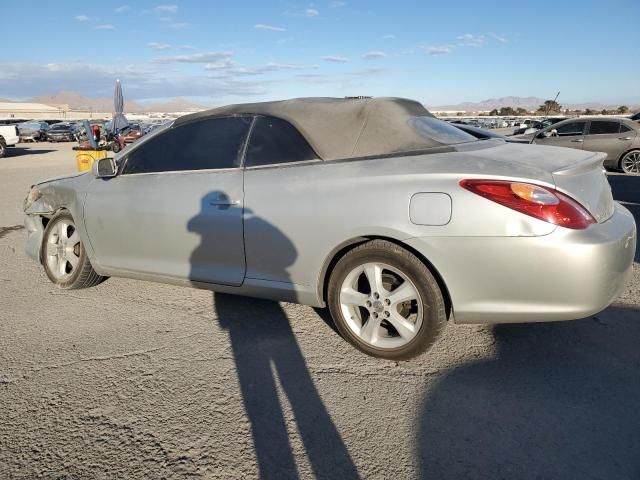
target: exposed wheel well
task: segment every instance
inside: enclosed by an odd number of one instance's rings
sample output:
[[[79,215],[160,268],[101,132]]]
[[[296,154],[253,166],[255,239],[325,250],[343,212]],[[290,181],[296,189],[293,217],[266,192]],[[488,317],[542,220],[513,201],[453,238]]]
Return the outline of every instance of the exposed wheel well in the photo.
[[[401,247],[415,255],[430,271],[436,280],[441,291],[444,300],[447,319],[450,319],[453,308],[450,295],[443,278],[431,262],[418,251],[410,246],[396,239],[383,236],[365,236],[355,238],[340,245],[333,253],[330,260],[326,263],[320,283],[321,289],[321,297],[323,301],[327,301],[328,284],[333,270],[340,259],[351,250],[361,244],[376,239],[388,241],[393,243]]]

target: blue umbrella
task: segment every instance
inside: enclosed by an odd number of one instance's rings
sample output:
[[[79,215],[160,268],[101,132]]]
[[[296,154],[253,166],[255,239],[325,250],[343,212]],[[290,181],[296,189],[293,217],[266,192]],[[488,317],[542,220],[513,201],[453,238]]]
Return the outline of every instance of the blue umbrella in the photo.
[[[119,78],[116,82],[114,96],[114,113],[111,127],[113,134],[128,126],[128,121],[123,113],[124,109],[124,102],[121,84]]]

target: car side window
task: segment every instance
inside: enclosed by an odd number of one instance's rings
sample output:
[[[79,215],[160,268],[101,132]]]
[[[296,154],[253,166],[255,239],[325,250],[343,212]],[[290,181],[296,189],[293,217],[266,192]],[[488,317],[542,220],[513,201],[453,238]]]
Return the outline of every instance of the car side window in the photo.
[[[185,124],[172,127],[133,150],[126,160],[123,174],[147,173],[196,170],[233,168],[239,166],[240,151],[243,145],[251,123],[251,117],[226,117],[200,120]]]
[[[558,136],[571,136],[582,135],[586,126],[586,122],[573,122],[560,126],[556,127],[556,129]]]
[[[624,133],[627,132],[632,131],[632,129],[626,125],[621,123],[620,126],[620,133]]]
[[[257,116],[249,141],[245,158],[246,167],[288,163],[316,159],[317,156],[304,137],[300,134],[296,128],[286,121],[275,117]]]
[[[610,121],[591,121],[588,134],[590,135],[607,134],[615,134],[619,133],[620,126],[620,122]]]

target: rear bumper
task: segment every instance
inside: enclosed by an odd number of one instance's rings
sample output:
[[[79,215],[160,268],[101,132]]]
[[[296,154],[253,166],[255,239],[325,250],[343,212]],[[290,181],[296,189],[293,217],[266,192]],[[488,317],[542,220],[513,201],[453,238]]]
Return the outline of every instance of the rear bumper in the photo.
[[[636,226],[632,213],[616,203],[614,215],[602,224],[593,225],[585,230],[572,230],[559,227],[550,235],[535,237],[427,237],[410,239],[406,242],[426,256],[442,276],[451,297],[456,323],[490,323],[535,322],[579,319],[592,315],[606,308],[623,290],[632,270],[636,247]]]

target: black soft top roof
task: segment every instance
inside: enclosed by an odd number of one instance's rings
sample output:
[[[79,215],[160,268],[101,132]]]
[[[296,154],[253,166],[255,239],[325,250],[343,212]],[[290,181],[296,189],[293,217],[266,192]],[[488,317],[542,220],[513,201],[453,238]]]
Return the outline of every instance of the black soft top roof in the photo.
[[[281,101],[231,105],[188,115],[179,118],[175,121],[174,126],[195,120],[224,116],[246,114],[273,116],[287,121],[299,130],[322,159],[327,160],[390,154],[430,148],[441,144],[422,136],[411,125],[409,120],[416,116],[432,116],[421,104],[413,100],[398,98],[361,98],[353,99],[316,97],[318,98],[300,98]]]

